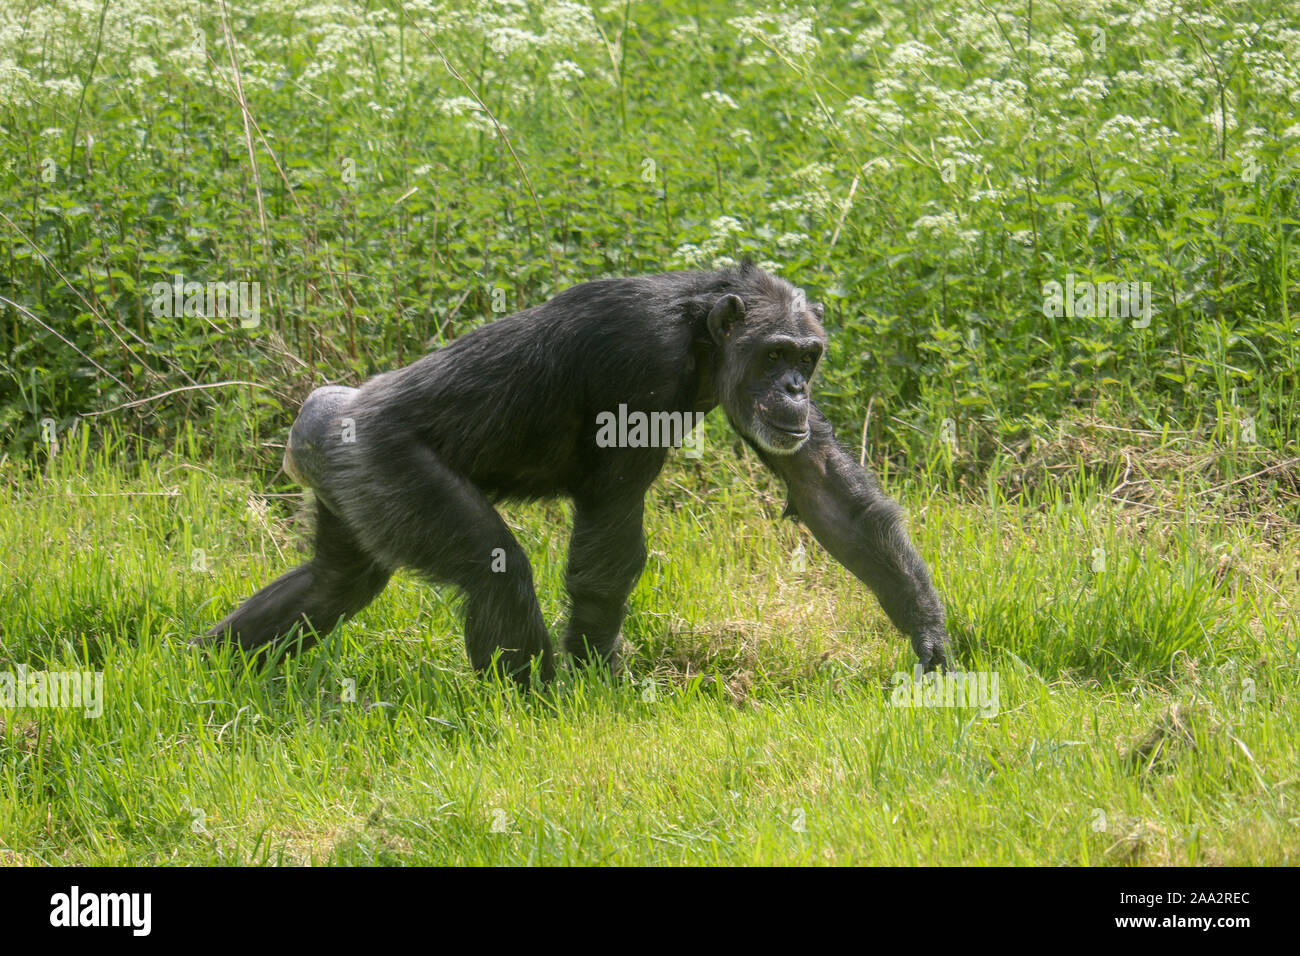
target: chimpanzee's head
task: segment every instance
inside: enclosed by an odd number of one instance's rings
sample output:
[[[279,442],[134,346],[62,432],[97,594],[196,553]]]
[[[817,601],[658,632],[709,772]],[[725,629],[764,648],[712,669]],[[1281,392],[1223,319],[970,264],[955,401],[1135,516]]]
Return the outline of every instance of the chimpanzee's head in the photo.
[[[821,326],[822,305],[808,302],[803,292],[786,282],[755,269],[746,273],[743,292],[724,294],[712,307],[707,318],[708,333],[719,350],[715,373],[715,394],[733,426],[760,449],[772,454],[793,454],[810,438],[810,382],[825,348],[826,336]]]

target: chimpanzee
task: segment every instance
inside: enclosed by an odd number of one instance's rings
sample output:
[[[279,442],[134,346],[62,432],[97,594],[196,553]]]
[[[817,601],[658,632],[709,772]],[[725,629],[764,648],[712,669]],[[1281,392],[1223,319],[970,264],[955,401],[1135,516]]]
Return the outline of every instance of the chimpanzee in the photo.
[[[599,433],[613,415],[702,414],[720,404],[731,424],[788,487],[788,513],[801,519],[829,552],[874,591],[894,625],[907,635],[927,671],[946,665],[950,657],[943,606],[902,525],[901,510],[835,441],[831,425],[810,399],[810,383],[825,346],[821,309],[789,283],[747,263],[726,269],[598,280],[569,288],[543,304],[487,324],[404,368],[377,375],[358,388],[324,387],[310,393],[289,433],[285,472],[315,491],[315,556],[255,594],[209,631],[202,640],[235,640],[248,651],[295,634],[305,640],[324,634],[375,599],[398,567],[413,568],[431,582],[456,585],[464,595],[467,654],[476,670],[496,668],[523,684],[554,675],[553,648],[538,604],[528,558],[493,505],[500,500],[568,496],[575,512],[566,577],[572,607],[562,646],[576,660],[602,659],[615,672],[625,603],[647,560],[642,521],[645,494],[666,461],[664,442],[612,441]]]

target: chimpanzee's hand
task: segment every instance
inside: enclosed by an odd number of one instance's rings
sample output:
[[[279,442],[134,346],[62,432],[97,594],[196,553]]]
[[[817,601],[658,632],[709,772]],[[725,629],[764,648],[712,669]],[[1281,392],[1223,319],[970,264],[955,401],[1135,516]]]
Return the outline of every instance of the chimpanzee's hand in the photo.
[[[912,636],[912,646],[925,672],[950,669],[952,662],[952,646],[943,624],[938,624],[922,628]]]

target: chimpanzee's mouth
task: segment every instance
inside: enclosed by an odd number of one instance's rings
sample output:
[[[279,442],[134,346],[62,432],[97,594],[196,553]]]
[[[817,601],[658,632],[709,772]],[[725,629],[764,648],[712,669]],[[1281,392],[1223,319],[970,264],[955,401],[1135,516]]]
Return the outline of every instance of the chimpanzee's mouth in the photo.
[[[773,429],[783,434],[800,439],[806,439],[810,434],[810,430],[806,425],[796,428],[787,427],[774,422],[768,421],[767,424]]]

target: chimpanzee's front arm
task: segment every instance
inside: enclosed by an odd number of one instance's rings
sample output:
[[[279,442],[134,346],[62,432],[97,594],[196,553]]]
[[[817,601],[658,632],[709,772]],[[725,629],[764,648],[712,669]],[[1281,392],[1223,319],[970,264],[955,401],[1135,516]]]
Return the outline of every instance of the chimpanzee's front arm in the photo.
[[[814,404],[809,419],[811,436],[794,454],[782,455],[759,451],[763,460],[788,485],[789,503],[786,513],[798,516],[831,555],[871,588],[894,625],[911,639],[915,651],[926,671],[951,665],[951,651],[944,623],[944,608],[932,584],[925,563],[916,552],[904,528],[901,508],[883,493],[875,479],[854,461],[836,442],[830,423]]]

